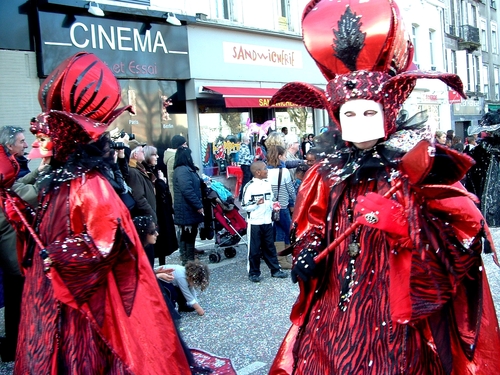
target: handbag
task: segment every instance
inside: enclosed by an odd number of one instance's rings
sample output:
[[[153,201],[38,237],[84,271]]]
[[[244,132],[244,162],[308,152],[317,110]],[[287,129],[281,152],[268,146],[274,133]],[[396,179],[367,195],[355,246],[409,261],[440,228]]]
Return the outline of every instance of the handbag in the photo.
[[[129,211],[131,211],[135,208],[136,204],[135,200],[130,192],[127,191],[127,192],[120,194],[120,197],[123,203],[125,204]]]
[[[278,202],[279,198],[279,194],[282,176],[282,168],[279,168],[278,185],[277,193],[277,197],[273,200]],[[272,221],[276,221],[275,222],[280,220],[280,210],[274,210],[273,208],[272,215]]]

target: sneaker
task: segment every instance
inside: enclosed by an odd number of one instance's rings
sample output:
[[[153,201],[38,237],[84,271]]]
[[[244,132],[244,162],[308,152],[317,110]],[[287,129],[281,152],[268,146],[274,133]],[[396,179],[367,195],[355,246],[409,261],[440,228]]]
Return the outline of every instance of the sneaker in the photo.
[[[288,276],[288,274],[280,270],[281,271],[278,271],[273,274],[272,273],[272,277],[279,278],[287,278]]]
[[[249,280],[255,283],[257,283],[261,281],[261,280],[260,276],[255,275],[251,275],[250,277],[249,275]]]

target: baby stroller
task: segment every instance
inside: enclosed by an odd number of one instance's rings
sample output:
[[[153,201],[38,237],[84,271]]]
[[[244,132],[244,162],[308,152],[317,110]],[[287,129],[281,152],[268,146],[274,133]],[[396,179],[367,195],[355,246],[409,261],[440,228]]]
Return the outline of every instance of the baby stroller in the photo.
[[[204,205],[205,217],[204,228],[200,229],[200,237],[203,239],[211,239],[215,237],[215,244],[214,248],[209,254],[209,261],[212,263],[219,263],[222,257],[221,250],[227,258],[233,258],[236,254],[235,246],[242,241],[246,244],[242,237],[246,234],[246,222],[237,209],[234,204],[234,199],[224,186],[220,183],[216,181],[212,181],[211,186],[206,188],[206,193],[204,199]],[[221,191],[221,196],[217,191],[220,189],[219,184],[226,191]],[[225,198],[225,200],[220,199],[222,194]]]

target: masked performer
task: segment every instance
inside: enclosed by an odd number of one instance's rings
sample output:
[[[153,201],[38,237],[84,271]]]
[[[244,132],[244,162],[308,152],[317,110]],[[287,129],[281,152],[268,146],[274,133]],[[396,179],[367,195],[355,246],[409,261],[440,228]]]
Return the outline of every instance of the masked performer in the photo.
[[[483,242],[486,237],[491,241],[488,229],[470,194],[458,183],[472,163],[470,158],[425,140],[431,138],[421,114],[409,119],[397,118],[398,111],[419,78],[438,78],[463,95],[462,84],[457,75],[408,71],[412,58],[412,45],[405,35],[397,6],[389,0],[352,1],[313,0],[307,6],[303,15],[303,36],[306,47],[328,81],[326,92],[305,83],[289,83],[273,97],[271,104],[290,101],[298,105],[326,109],[341,131],[345,146],[332,152],[309,170],[301,185],[292,224],[295,234],[293,241],[294,265],[291,276],[300,283],[300,293],[291,313],[292,325],[278,352],[270,373],[319,375],[328,374],[430,374],[437,375],[487,374],[500,367],[500,359],[495,349],[500,343],[498,324],[481,257]]]
[[[471,192],[480,198],[480,208],[488,224],[495,227],[500,226],[500,194],[498,181],[500,176],[500,110],[486,113],[479,122],[479,124],[471,126],[468,130],[468,134],[477,134],[482,133],[487,135],[480,140],[479,145],[473,148],[469,155],[477,162],[468,172],[465,187]]]
[[[112,161],[107,134],[103,134],[108,126],[125,108],[115,110],[120,101],[120,88],[118,82],[106,65],[91,54],[80,53],[64,61],[43,83],[40,90],[39,100],[44,112],[36,118],[40,126],[33,126],[40,140],[50,136],[52,144],[52,172],[40,181],[39,204],[33,215],[27,217],[36,231],[37,243],[27,238],[21,255],[26,279],[23,296],[22,311],[14,374],[158,374],[162,373],[187,374],[191,372],[171,318],[127,209],[106,178],[104,172]],[[13,223],[17,222],[11,206],[4,199],[3,203]],[[17,205],[28,209],[18,198]],[[27,229],[18,223],[18,230]]]

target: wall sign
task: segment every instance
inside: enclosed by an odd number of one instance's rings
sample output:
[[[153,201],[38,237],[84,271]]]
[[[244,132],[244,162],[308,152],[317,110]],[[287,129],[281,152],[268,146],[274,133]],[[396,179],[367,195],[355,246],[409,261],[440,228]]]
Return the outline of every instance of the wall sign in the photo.
[[[264,46],[227,42],[223,42],[224,62],[228,63],[252,65],[257,65],[289,68],[302,69],[302,55],[300,50],[282,49]]]
[[[84,51],[93,53],[103,60],[112,70],[118,78],[181,79],[190,79],[187,32],[186,26],[173,26],[166,24],[147,24],[140,22],[115,20],[107,18],[102,18],[82,16],[74,16],[68,26],[68,16],[56,13],[39,12],[40,28],[40,46],[42,58],[40,75],[46,76],[64,59],[78,52]]]

